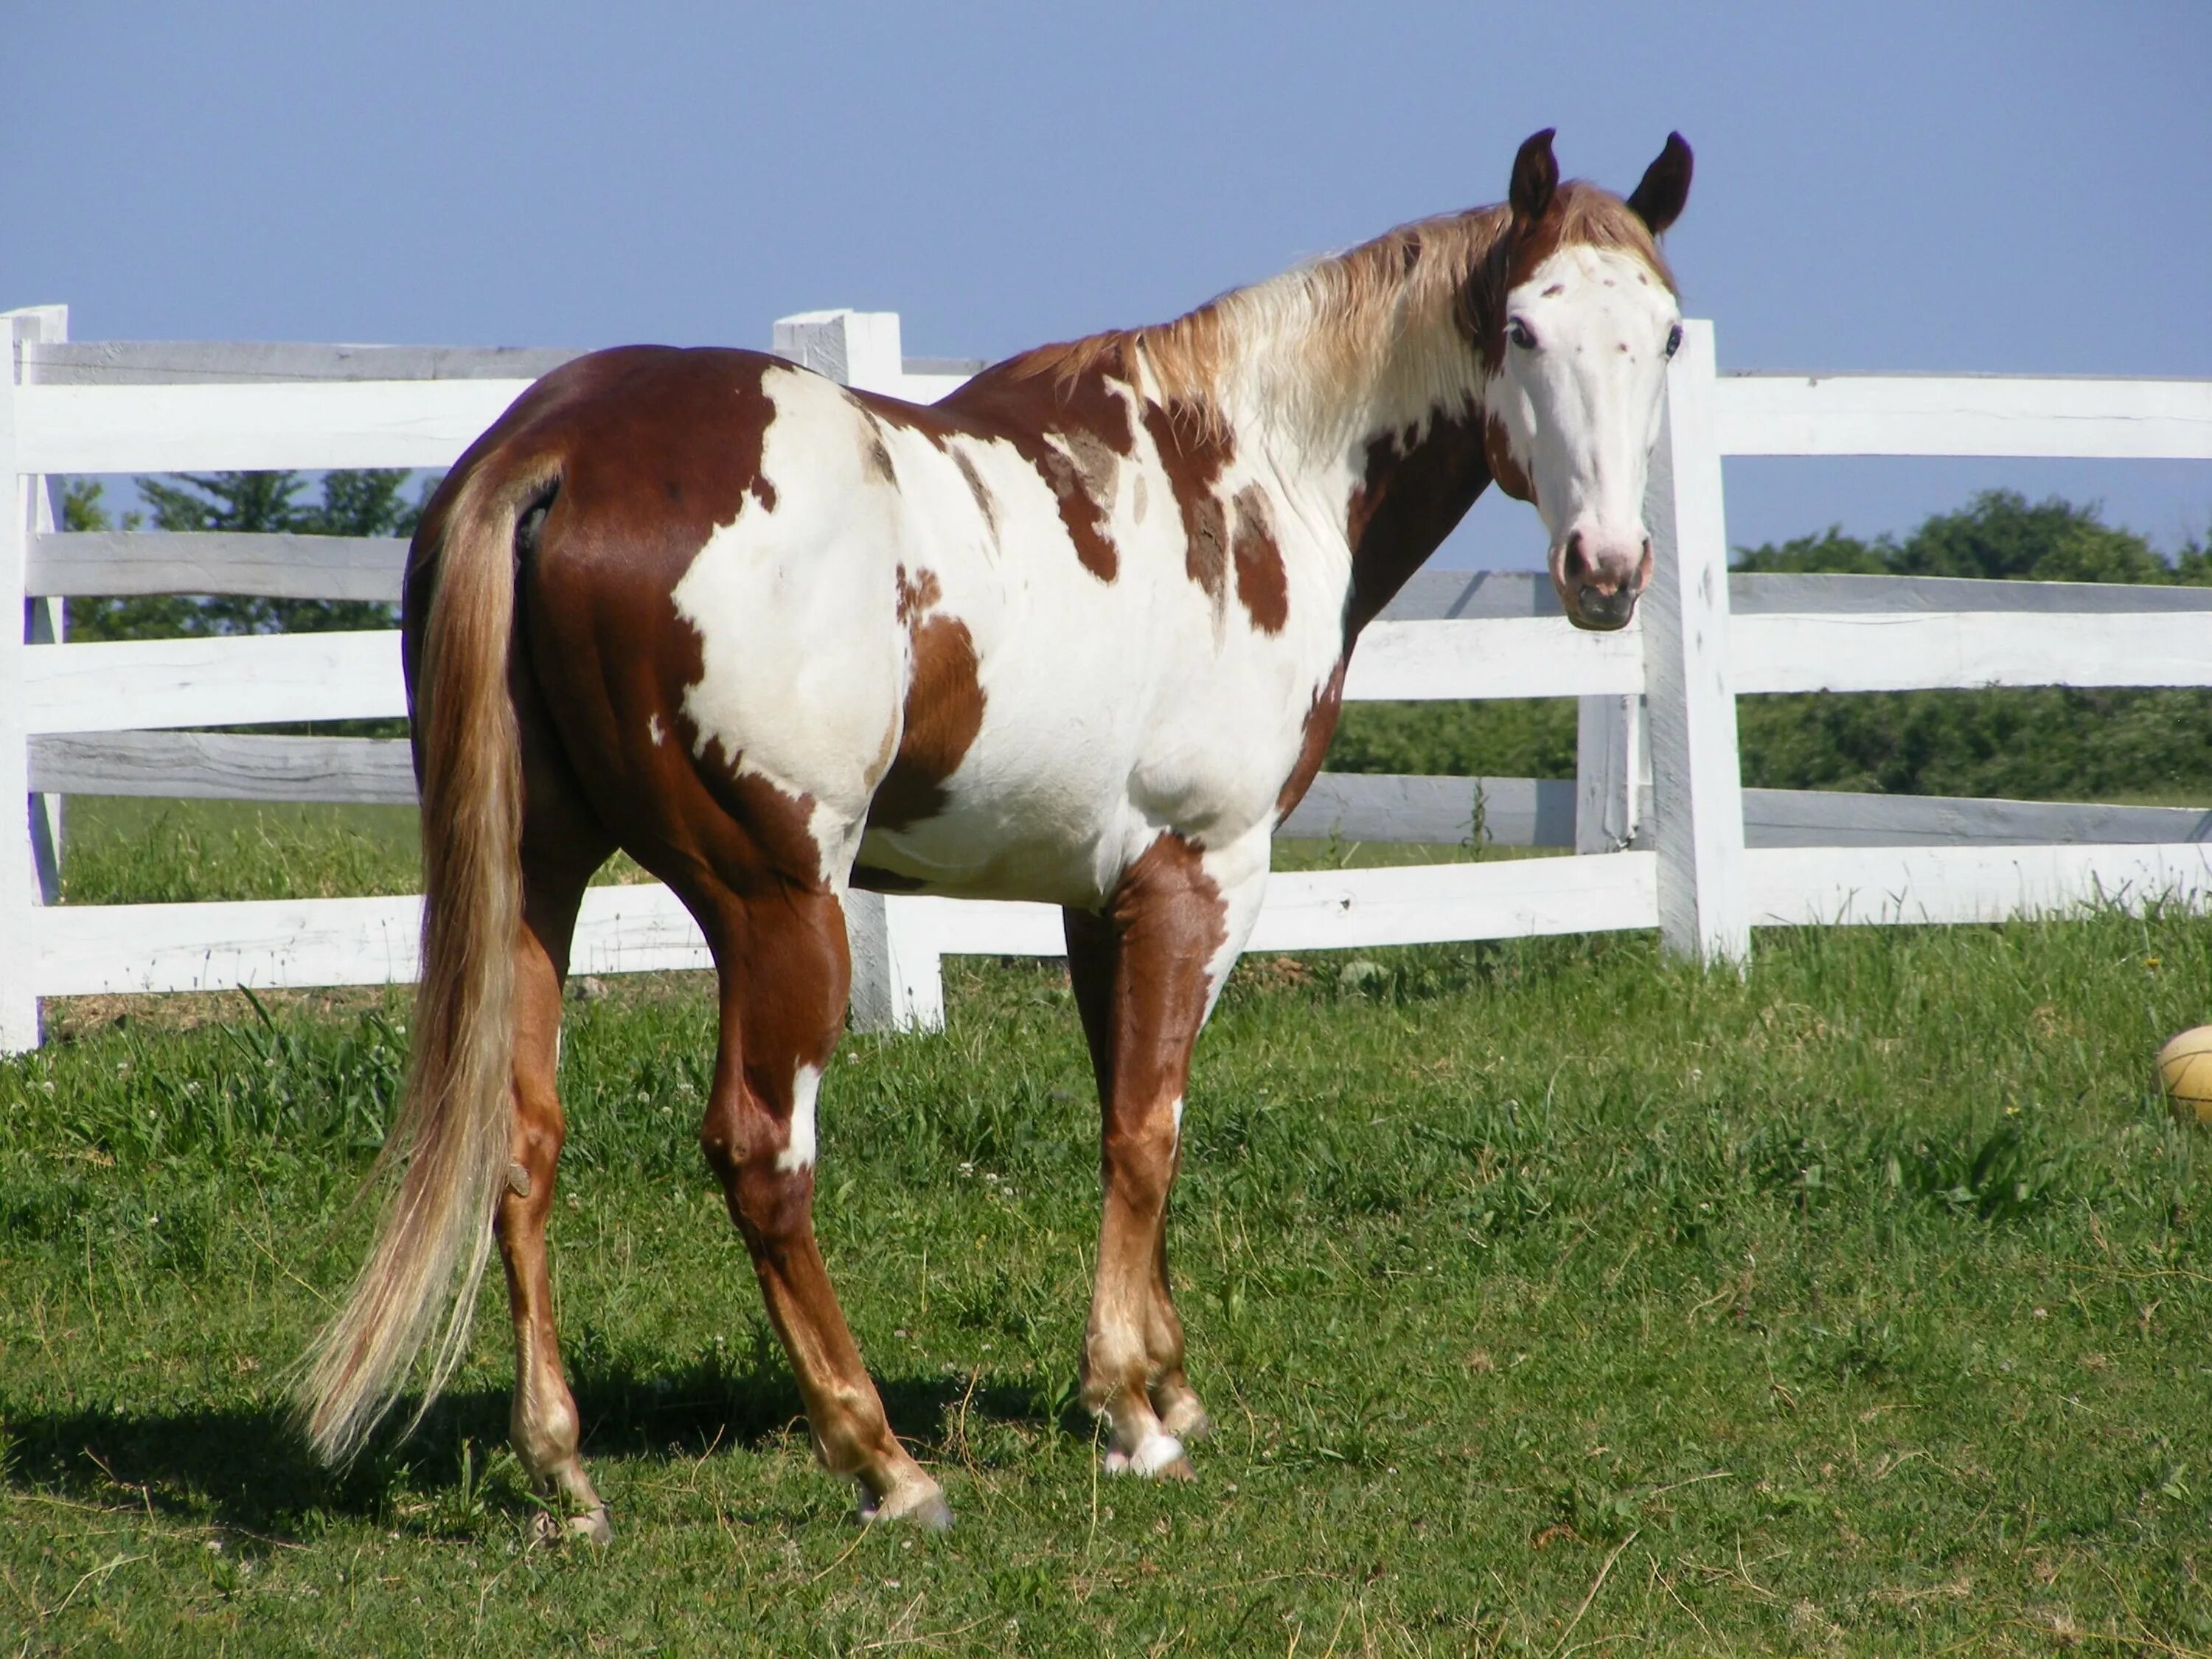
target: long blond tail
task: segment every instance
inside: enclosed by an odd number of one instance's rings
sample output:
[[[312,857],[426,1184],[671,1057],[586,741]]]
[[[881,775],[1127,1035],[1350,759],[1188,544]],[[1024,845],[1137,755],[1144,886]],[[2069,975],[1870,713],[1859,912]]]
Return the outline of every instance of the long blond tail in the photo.
[[[418,550],[439,562],[412,685],[425,884],[422,969],[412,1022],[412,1053],[402,1107],[378,1166],[404,1165],[369,1257],[343,1311],[325,1328],[305,1363],[296,1396],[303,1431],[320,1456],[334,1463],[349,1456],[393,1405],[419,1352],[436,1337],[418,1421],[461,1358],[492,1243],[492,1212],[509,1158],[514,948],[520,922],[522,784],[517,720],[507,681],[516,594],[515,532],[520,514],[558,477],[556,465],[504,465],[495,453],[474,466],[445,521],[442,546]]]

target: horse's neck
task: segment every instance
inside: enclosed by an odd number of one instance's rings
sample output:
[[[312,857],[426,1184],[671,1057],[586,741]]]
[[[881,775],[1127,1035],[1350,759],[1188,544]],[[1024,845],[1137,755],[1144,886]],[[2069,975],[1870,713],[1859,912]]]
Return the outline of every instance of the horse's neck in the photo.
[[[1452,531],[1491,479],[1480,382],[1456,335],[1435,339],[1401,337],[1364,384],[1343,386],[1344,406],[1330,410],[1301,365],[1303,349],[1318,333],[1302,331],[1274,343],[1272,362],[1238,365],[1246,441],[1265,453],[1309,512],[1340,526],[1349,553],[1345,602],[1346,646],[1349,645]]]
[[[1349,556],[1345,570],[1344,623],[1346,648],[1458,525],[1492,476],[1486,454],[1484,410],[1479,403],[1468,398],[1431,409],[1411,419],[1389,420],[1363,431],[1336,454],[1305,462],[1291,488],[1317,516],[1340,526]]]

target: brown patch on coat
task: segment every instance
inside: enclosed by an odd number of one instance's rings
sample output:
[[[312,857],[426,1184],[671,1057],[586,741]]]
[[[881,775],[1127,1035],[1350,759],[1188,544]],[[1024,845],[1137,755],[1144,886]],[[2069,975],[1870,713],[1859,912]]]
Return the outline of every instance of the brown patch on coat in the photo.
[[[1142,416],[1157,450],[1162,468],[1177,506],[1185,534],[1186,573],[1218,610],[1224,601],[1231,562],[1231,539],[1228,515],[1215,489],[1218,480],[1234,456],[1234,441],[1226,433],[1210,430],[1192,409],[1146,403]]]
[[[1096,434],[1085,428],[1077,428],[1066,430],[1062,434],[1084,488],[1095,501],[1109,513],[1121,458]]]
[[[942,595],[936,574],[925,569],[911,576],[900,566],[897,616],[909,635],[910,670],[905,698],[902,729],[896,752],[870,804],[867,828],[898,831],[942,813],[948,798],[945,785],[972,745],[982,723],[987,699],[980,683],[980,663],[966,623],[936,610]]]
[[[1472,408],[1432,416],[1425,429],[1382,433],[1370,441],[1363,478],[1352,489],[1346,508],[1346,536],[1352,550],[1352,570],[1345,618],[1346,648],[1460,521],[1489,480],[1482,426]]]
[[[896,487],[896,477],[890,453],[879,433],[872,438],[866,455],[870,469],[882,483]]]
[[[856,394],[878,418],[921,432],[943,451],[955,434],[1007,443],[1034,469],[1054,495],[1057,510],[1080,563],[1102,582],[1111,582],[1118,574],[1119,553],[1109,530],[1112,465],[1133,452],[1133,436],[1126,398],[1110,386],[1119,361],[1099,363],[1093,373],[1061,385],[1016,372],[1017,358],[981,372],[936,404],[922,407],[872,394]],[[987,492],[973,477],[969,485],[994,522]]]
[[[1349,651],[1339,659],[1328,680],[1316,691],[1304,721],[1299,754],[1291,771],[1280,788],[1276,806],[1276,823],[1279,828],[1303,799],[1322,767],[1340,717],[1343,684],[1349,659]]]
[[[972,460],[964,450],[957,449],[952,452],[955,463],[969,489],[988,531],[995,540],[997,533],[996,506],[992,495]]]
[[[1110,535],[1106,510],[1088,489],[1074,461],[1047,441],[1015,440],[1015,443],[1053,491],[1060,515],[1081,564],[1103,582],[1113,580],[1118,572],[1118,550]]]
[[[1257,629],[1270,635],[1280,633],[1287,620],[1287,574],[1273,531],[1267,498],[1260,487],[1253,483],[1239,490],[1233,501],[1234,529],[1231,544],[1238,597]]]
[[[941,586],[934,571],[924,569],[910,575],[906,567],[901,564],[896,567],[896,580],[898,590],[896,603],[896,619],[902,627],[911,627],[923,614],[934,608],[941,600]]]
[[[1492,478],[1507,495],[1534,506],[1537,500],[1534,482],[1513,454],[1509,434],[1503,420],[1493,413],[1486,416],[1484,424],[1484,456]]]

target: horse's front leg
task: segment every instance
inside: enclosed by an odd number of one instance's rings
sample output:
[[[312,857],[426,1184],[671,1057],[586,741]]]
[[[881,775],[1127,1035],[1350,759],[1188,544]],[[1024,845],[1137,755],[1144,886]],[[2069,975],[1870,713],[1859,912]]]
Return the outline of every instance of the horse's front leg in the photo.
[[[1179,1162],[1180,1130],[1193,1047],[1257,911],[1267,866],[1266,836],[1218,854],[1165,834],[1133,865],[1103,914],[1064,911],[1071,977],[1097,1073],[1102,1108],[1103,1216],[1094,1291],[1083,1355],[1081,1391],[1085,1405],[1109,1422],[1108,1471],[1189,1479],[1184,1442],[1204,1431],[1206,1414],[1185,1375],[1183,1331],[1170,1291],[1164,1237],[1166,1208]]]

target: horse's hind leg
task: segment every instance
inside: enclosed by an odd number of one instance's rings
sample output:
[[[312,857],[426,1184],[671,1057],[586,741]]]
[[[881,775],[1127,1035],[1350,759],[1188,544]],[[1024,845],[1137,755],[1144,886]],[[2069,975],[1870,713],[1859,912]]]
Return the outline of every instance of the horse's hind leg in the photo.
[[[514,1112],[507,1181],[497,1209],[495,1224],[508,1286],[516,1347],[516,1379],[511,1413],[511,1439],[518,1457],[540,1491],[558,1500],[568,1512],[565,1520],[546,1517],[540,1536],[573,1535],[600,1544],[611,1538],[605,1506],[585,1472],[580,1456],[580,1419],[561,1364],[546,1255],[546,1230],[566,1125],[556,1085],[565,972],[574,920],[585,884],[612,844],[576,799],[562,763],[546,754],[525,721],[526,812],[523,839],[524,927],[515,945],[514,1088]]]
[[[745,1239],[769,1316],[793,1367],[818,1458],[830,1472],[856,1482],[863,1519],[907,1517],[941,1528],[951,1520],[942,1491],[896,1439],[842,1315],[813,1232],[815,1095],[843,1023],[850,969],[842,907],[832,894],[774,882],[742,900],[731,892],[686,895],[714,947],[722,987],[721,1024],[714,1094],[700,1132],[703,1150],[722,1183],[730,1212]]]

